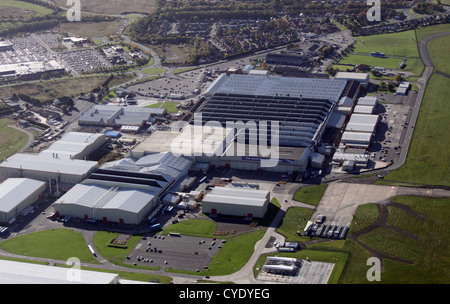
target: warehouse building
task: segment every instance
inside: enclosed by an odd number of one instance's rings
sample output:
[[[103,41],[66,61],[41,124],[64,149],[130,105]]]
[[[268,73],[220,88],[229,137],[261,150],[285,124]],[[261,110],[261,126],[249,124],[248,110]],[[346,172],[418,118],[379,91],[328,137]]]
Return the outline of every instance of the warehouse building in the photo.
[[[36,61],[5,64],[0,65],[0,78],[16,78],[26,80],[39,78],[42,75],[46,73],[58,74],[62,74],[66,71],[64,67],[55,60],[50,60],[48,61]]]
[[[60,183],[59,186],[65,186],[61,184],[64,184],[71,186],[82,181],[92,172],[98,167],[98,163],[94,161],[79,160],[75,159],[53,157],[52,155],[42,154],[35,155],[33,154],[17,153],[0,164],[0,179],[4,180],[11,177],[23,177],[37,180],[47,182],[50,180],[56,180]]]
[[[379,115],[363,114],[352,114],[348,123],[346,127],[346,131],[359,132],[361,132],[373,134],[375,130],[380,118]]]
[[[377,103],[377,97],[375,96],[363,96],[365,97],[360,97],[357,102],[357,105],[360,105],[371,106],[375,107]]]
[[[345,144],[346,148],[364,149],[368,148],[371,142],[372,137],[372,133],[345,131],[347,132],[344,132],[341,139],[341,143]]]
[[[266,214],[270,201],[270,192],[262,190],[248,189],[237,188],[215,187],[212,191],[206,194],[202,202],[202,212],[211,215],[222,215],[237,216],[262,218]]]
[[[114,185],[104,185],[99,181],[97,185],[94,180],[88,180],[80,184],[77,184],[54,203],[54,211],[57,215],[70,216],[75,218],[88,219],[106,222],[114,222],[122,224],[139,224],[156,205],[158,192],[152,187],[143,185],[139,186],[132,184],[115,182]]]
[[[48,149],[41,152],[40,155],[48,155],[55,158],[59,158],[74,159],[84,160],[88,159],[91,154],[103,147],[106,143],[106,134],[96,133],[70,132],[65,135],[59,140],[52,144]]]
[[[266,55],[266,63],[269,64],[283,65],[294,66],[301,66],[304,64],[305,60],[304,56],[293,53],[278,53],[272,52]],[[306,60],[307,64],[310,61]]]
[[[38,200],[46,189],[46,183],[39,181],[26,178],[9,178],[0,184],[0,223],[7,224],[14,219],[25,209]]]

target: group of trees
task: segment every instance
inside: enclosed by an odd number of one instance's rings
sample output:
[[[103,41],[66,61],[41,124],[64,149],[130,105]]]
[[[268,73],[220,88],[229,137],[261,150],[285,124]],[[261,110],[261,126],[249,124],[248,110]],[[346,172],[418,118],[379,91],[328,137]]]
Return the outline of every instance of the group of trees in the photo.
[[[434,3],[427,2],[423,1],[425,2],[418,3],[413,9],[414,12],[420,14],[431,14],[437,12],[442,12],[445,10],[444,9],[440,2]]]

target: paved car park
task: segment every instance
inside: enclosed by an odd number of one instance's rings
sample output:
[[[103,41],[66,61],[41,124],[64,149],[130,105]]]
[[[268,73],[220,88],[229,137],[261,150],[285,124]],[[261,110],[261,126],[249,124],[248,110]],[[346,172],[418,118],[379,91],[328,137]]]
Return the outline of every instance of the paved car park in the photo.
[[[130,253],[125,263],[130,264],[135,264],[141,266],[150,266],[154,267],[159,266],[163,268],[168,267],[181,270],[193,271],[202,270],[205,266],[208,267],[212,261],[214,256],[218,253],[224,244],[218,239],[189,236],[182,235],[178,236],[156,234],[153,236],[148,236],[143,238]]]

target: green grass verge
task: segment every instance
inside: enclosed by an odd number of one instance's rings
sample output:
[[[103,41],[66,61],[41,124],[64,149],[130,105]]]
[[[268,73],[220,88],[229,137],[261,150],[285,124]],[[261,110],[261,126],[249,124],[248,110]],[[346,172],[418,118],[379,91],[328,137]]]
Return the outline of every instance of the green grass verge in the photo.
[[[307,223],[310,219],[314,211],[313,209],[304,208],[296,207],[291,207],[287,209],[286,213],[283,218],[281,223],[277,230],[277,232],[285,236],[287,241],[295,241],[299,242],[306,241],[310,239],[309,237],[299,236],[295,233],[298,231],[302,234]]]
[[[150,68],[146,69],[142,71],[144,74],[151,75],[155,75],[163,73],[167,71],[166,69],[162,68]]]
[[[179,233],[183,235],[199,236],[204,237],[214,237],[214,233],[218,225],[212,221],[208,220],[186,220],[178,223],[167,226],[161,234],[168,234],[172,232],[175,233]]]
[[[308,204],[316,206],[319,202],[328,185],[329,184],[320,184],[322,185],[318,185],[310,186],[297,190],[293,197],[294,200]]]
[[[153,104],[152,104],[145,107],[152,108],[166,108],[168,113],[175,113],[179,111],[176,107],[178,104],[179,103],[169,102],[160,102]]]
[[[188,68],[183,68],[177,69],[173,71],[173,74],[176,74],[174,75],[186,72],[193,70],[198,69],[198,67],[186,67]]]
[[[70,229],[51,229],[53,230],[48,230],[36,232],[15,237],[4,241],[0,243],[0,248],[8,252],[20,255],[52,259],[61,260],[66,260],[72,257],[79,258],[81,262],[98,263],[96,259],[93,257],[88,248],[85,239],[81,233],[77,233]]]

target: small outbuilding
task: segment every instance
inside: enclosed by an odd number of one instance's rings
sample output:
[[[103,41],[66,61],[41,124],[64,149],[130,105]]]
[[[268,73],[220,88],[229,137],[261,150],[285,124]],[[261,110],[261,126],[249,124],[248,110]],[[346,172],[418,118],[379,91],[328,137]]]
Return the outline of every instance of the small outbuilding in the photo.
[[[249,188],[219,187],[215,187],[211,192],[205,195],[202,204],[202,209],[203,213],[212,214],[249,217],[263,218],[267,211],[270,201],[270,191],[258,190]]]

